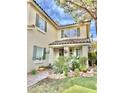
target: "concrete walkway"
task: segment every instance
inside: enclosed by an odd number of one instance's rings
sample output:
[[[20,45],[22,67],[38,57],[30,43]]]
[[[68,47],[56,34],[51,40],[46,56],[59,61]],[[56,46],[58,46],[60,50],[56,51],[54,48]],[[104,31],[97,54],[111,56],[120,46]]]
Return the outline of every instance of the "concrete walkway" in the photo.
[[[35,75],[28,74],[27,77],[27,87],[29,87],[37,83],[41,80],[47,78],[49,76],[49,72],[47,71],[41,71],[43,72],[39,72]]]

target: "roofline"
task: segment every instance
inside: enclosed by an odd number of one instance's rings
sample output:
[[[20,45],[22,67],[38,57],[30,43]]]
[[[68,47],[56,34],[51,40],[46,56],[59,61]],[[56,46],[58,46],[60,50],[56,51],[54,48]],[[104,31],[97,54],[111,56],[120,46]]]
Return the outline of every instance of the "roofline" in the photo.
[[[59,25],[46,13],[35,0],[30,0],[26,2],[31,4],[43,14],[43,16],[45,16],[57,29]]]
[[[49,47],[53,48],[51,47],[55,48],[53,47],[58,47],[71,46],[90,46],[90,43],[78,43],[74,44],[66,44],[54,45],[49,45]]]
[[[80,23],[75,23],[64,25],[58,26],[60,27],[67,26],[80,24],[85,23],[91,22],[91,20],[87,20],[89,21],[84,21]]]
[[[48,14],[44,11],[42,7],[40,7],[40,5],[34,0],[28,0],[27,3],[29,3],[33,5],[34,5],[34,7],[38,9],[46,18],[47,16],[47,18],[55,27],[59,29],[67,27],[71,27],[69,26],[73,27],[79,25],[81,25],[86,24],[91,22],[91,20],[80,22],[82,23],[75,23],[64,25],[58,25]]]
[[[64,25],[59,26],[59,29],[63,29],[69,27],[74,27],[79,25],[90,24],[91,20],[87,21],[85,21],[80,23],[76,23]]]

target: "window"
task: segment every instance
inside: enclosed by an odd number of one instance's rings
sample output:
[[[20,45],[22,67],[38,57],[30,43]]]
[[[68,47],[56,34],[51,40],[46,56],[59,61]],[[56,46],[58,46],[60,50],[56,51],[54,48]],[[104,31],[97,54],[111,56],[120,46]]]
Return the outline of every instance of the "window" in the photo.
[[[72,29],[68,31],[66,30],[62,30],[61,33],[61,38],[72,37],[76,37],[80,36],[80,28],[76,28],[78,29]]]
[[[72,29],[71,31],[70,29],[70,37],[76,37],[77,35],[77,30],[76,29]]]
[[[64,31],[63,36],[64,37],[70,37],[70,31]]]
[[[38,14],[36,14],[36,25],[38,28],[44,32],[47,32],[47,22],[40,18]]]
[[[80,36],[80,28],[77,28],[77,36]]]
[[[64,30],[61,30],[61,38],[63,38]]]
[[[45,60],[46,50],[46,48],[43,48],[35,46],[33,48],[33,60]]]
[[[76,56],[80,56],[80,49],[76,49]]]

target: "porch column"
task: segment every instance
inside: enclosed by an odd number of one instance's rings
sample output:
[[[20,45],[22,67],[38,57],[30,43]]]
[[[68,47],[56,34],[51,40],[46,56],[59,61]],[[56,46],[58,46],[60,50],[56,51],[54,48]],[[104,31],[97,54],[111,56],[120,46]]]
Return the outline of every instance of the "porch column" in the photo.
[[[82,56],[87,58],[88,59],[88,51],[88,46],[82,46]],[[89,67],[88,62],[88,60],[87,61],[86,63],[87,67]]]
[[[49,48],[49,64],[53,64],[54,62],[54,49],[53,48]]]
[[[69,56],[69,47],[65,46],[64,49],[64,56]]]
[[[76,48],[74,48],[74,56],[78,56],[76,54]]]

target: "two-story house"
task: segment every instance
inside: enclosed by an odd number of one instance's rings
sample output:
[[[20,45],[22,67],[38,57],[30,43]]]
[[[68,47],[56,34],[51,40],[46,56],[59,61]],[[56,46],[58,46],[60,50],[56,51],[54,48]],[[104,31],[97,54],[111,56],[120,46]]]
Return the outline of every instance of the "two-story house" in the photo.
[[[46,66],[50,64],[53,64],[58,57],[61,56],[68,56],[72,55],[79,56],[84,56],[88,58],[88,54],[89,38],[88,40],[89,35],[90,25],[90,21],[78,24],[77,23],[73,24],[65,25],[59,25],[49,16],[47,14],[34,0],[29,0],[27,3],[27,71],[29,72],[37,67],[42,65]]]

